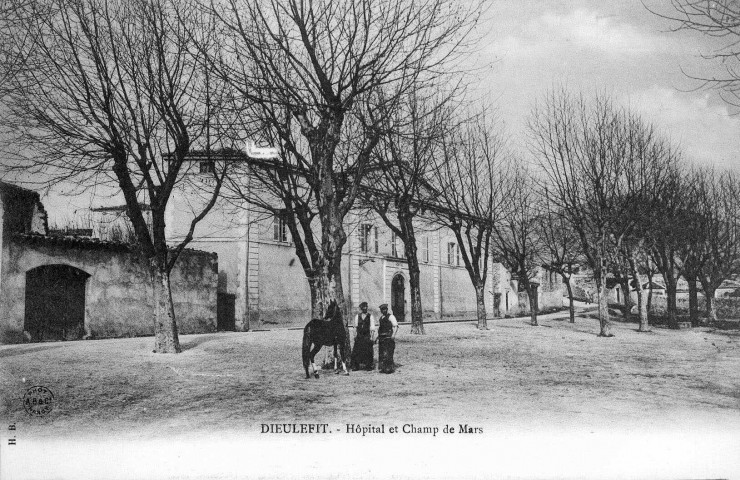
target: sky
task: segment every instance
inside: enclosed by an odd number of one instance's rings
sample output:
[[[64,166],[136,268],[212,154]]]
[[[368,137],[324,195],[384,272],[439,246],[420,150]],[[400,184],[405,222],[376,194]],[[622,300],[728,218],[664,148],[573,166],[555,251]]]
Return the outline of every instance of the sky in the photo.
[[[721,65],[701,57],[715,51],[722,43],[696,32],[671,31],[676,25],[651,13],[640,0],[556,0],[492,0],[478,33],[483,37],[471,62],[476,68],[477,86],[498,111],[515,148],[526,150],[526,120],[535,102],[543,97],[549,89],[562,87],[588,95],[598,92],[610,94],[617,103],[630,108],[652,123],[669,139],[681,146],[687,159],[698,164],[729,168],[740,168],[740,117],[733,113],[717,92],[699,88],[701,84],[685,75],[706,76],[721,73]],[[44,195],[51,220],[69,218],[74,210],[110,203],[110,199],[79,197],[70,200],[53,191]],[[652,8],[671,13],[668,0],[644,0]]]
[[[525,145],[526,120],[535,102],[549,90],[563,86],[573,92],[584,92],[587,96],[599,92],[608,94],[619,104],[627,107],[655,125],[663,135],[682,147],[687,160],[702,165],[714,165],[720,168],[740,168],[740,119],[720,97],[719,92],[701,88],[701,83],[688,76],[703,77],[721,74],[723,66],[716,61],[702,58],[722,47],[722,41],[691,31],[674,31],[677,24],[652,14],[640,0],[616,0],[608,2],[595,0],[547,1],[524,0],[520,2],[494,2],[488,15],[485,34],[478,56],[493,62],[480,80],[499,111],[509,135],[518,147]],[[668,13],[672,11],[668,1],[644,0],[651,9]]]
[[[672,31],[677,25],[650,12],[640,0],[599,1],[595,0],[545,1],[493,2],[485,24],[487,29],[478,56],[478,64],[491,63],[481,78],[481,84],[499,110],[509,135],[519,147],[524,146],[526,120],[535,102],[549,90],[563,86],[572,92],[605,93],[651,122],[670,140],[681,146],[687,159],[698,164],[729,168],[740,167],[740,119],[720,97],[718,92],[701,88],[701,84],[687,75],[702,77],[722,73],[722,65],[701,57],[717,50],[722,42],[696,32]],[[651,9],[672,13],[668,0],[644,0]]]

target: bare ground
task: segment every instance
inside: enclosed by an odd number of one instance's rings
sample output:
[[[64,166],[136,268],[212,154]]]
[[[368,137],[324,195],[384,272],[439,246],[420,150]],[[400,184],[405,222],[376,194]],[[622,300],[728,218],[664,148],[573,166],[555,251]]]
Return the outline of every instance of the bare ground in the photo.
[[[32,437],[63,437],[71,434],[165,436],[194,431],[255,432],[261,423],[322,422],[333,424],[386,422],[425,423],[442,421],[509,428],[519,431],[564,428],[635,427],[671,430],[682,424],[708,429],[740,429],[740,330],[696,329],[679,331],[657,328],[649,333],[638,333],[634,324],[614,323],[614,338],[600,338],[595,320],[580,317],[571,325],[562,313],[543,317],[539,328],[520,318],[490,321],[488,331],[478,331],[472,323],[427,324],[425,336],[412,336],[405,325],[397,337],[397,373],[353,372],[349,377],[326,372],[318,379],[305,380],[300,358],[301,332],[295,330],[182,336],[182,355],[153,355],[151,338],[123,339],[0,346],[0,386],[4,416]],[[47,385],[55,395],[55,410],[45,418],[31,418],[23,412],[22,397],[28,386]]]
[[[635,324],[614,323],[614,338],[599,338],[597,321],[584,315],[571,325],[562,313],[541,317],[541,327],[532,327],[522,318],[489,321],[489,331],[478,331],[473,323],[427,324],[425,336],[412,336],[404,325],[396,340],[397,373],[355,372],[348,376],[323,373],[320,379],[305,380],[300,357],[301,331],[291,330],[182,336],[182,355],[153,355],[151,338],[123,339],[0,346],[0,408],[6,423],[17,428],[0,436],[0,477],[11,479],[117,479],[352,478],[466,478],[611,479],[740,478],[740,330],[676,330],[656,328],[650,333],[637,333]],[[23,411],[22,396],[32,385],[47,385],[55,394],[55,408],[47,417],[30,417]],[[329,423],[332,435],[261,434],[262,423]],[[448,424],[457,428],[461,423],[484,431],[471,435],[389,434],[390,427],[441,428]],[[385,427],[385,435],[346,433],[346,425]],[[18,440],[13,447],[4,442],[12,436]]]

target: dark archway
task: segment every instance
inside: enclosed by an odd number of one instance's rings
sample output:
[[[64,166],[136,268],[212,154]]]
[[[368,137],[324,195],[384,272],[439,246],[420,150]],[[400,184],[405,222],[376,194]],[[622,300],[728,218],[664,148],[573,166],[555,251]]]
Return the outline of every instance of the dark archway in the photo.
[[[405,321],[405,279],[401,274],[397,274],[392,278],[391,291],[391,309],[393,314],[399,322]]]
[[[29,270],[26,274],[25,309],[24,330],[31,334],[31,340],[36,342],[51,340],[70,340],[79,339],[84,336],[85,306],[85,286],[89,275],[83,271],[68,265],[45,265]]]

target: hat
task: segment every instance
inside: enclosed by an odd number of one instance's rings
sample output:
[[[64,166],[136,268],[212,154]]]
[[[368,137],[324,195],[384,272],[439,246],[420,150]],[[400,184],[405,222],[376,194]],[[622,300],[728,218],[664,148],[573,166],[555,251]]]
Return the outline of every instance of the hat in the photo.
[[[366,302],[362,302],[359,304],[359,308],[367,307],[368,305],[368,303]]]
[[[381,304],[379,308],[381,309],[385,309],[383,308],[387,309],[388,307],[388,305],[386,304]]]

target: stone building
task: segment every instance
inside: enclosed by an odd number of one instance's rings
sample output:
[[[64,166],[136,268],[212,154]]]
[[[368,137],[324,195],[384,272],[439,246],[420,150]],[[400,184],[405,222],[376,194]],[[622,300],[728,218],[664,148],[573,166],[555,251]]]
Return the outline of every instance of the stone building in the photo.
[[[146,335],[153,335],[152,296],[147,270],[129,244],[86,237],[49,235],[44,208],[36,192],[0,182],[0,343]],[[187,249],[172,272],[172,288],[179,329],[183,333],[216,331],[216,296],[218,273],[218,260],[215,254]]]
[[[235,330],[241,330],[279,326],[302,327],[310,318],[310,292],[305,275],[279,211],[265,212],[232,200],[219,202],[203,221],[196,226],[192,243],[194,248],[216,252],[219,258],[219,310],[233,316]],[[342,260],[342,279],[346,302],[351,312],[356,312],[360,303],[366,301],[377,316],[379,304],[388,303],[399,321],[410,321],[410,295],[407,263],[403,256],[403,244],[379,218],[364,212],[354,212],[347,217],[345,227],[348,237]],[[456,239],[452,232],[428,220],[420,220],[416,226],[418,251],[421,274],[421,294],[425,319],[462,318],[476,318],[475,291],[461,258]],[[520,314],[527,311],[526,294],[519,295],[517,284],[502,265],[490,262],[485,298],[488,317]],[[177,241],[185,235],[190,225],[191,211],[198,211],[198,192],[182,189],[174,195],[169,204],[166,222],[168,240]],[[540,288],[540,309],[562,305],[563,285],[548,276]],[[207,168],[193,168],[193,175],[201,175],[205,183],[212,177]]]

